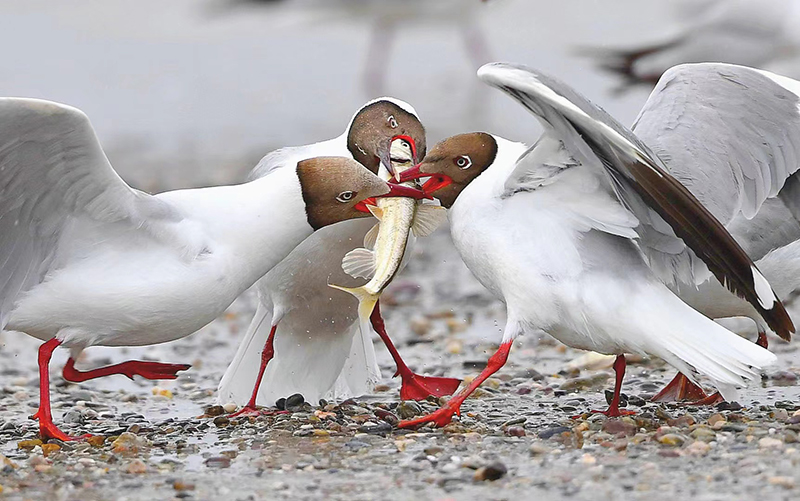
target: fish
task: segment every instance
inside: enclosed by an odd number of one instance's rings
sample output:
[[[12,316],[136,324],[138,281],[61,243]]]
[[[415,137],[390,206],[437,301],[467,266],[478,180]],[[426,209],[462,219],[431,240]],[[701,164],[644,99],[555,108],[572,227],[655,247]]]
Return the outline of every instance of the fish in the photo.
[[[328,284],[333,288],[352,294],[359,300],[358,313],[362,331],[368,328],[370,317],[383,291],[391,282],[401,267],[408,243],[410,231],[419,238],[430,235],[447,218],[447,210],[439,205],[418,203],[415,199],[404,197],[388,197],[375,200],[375,205],[366,205],[378,222],[364,237],[364,248],[357,248],[347,253],[342,260],[342,268],[347,274],[357,278],[365,278],[369,280],[365,285],[351,288]],[[413,166],[411,145],[403,139],[395,139],[392,143],[390,154],[392,169],[396,175]]]

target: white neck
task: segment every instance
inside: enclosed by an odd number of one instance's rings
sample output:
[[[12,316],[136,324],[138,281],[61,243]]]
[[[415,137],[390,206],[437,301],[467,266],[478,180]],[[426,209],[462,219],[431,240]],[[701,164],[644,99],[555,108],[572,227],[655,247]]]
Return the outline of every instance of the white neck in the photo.
[[[244,184],[180,191],[162,194],[171,203],[179,206],[188,218],[199,224],[212,243],[212,256],[220,256],[229,274],[228,278],[242,280],[245,289],[276,265],[314,231],[308,222],[300,185],[295,168],[285,167],[274,171],[262,178]]]

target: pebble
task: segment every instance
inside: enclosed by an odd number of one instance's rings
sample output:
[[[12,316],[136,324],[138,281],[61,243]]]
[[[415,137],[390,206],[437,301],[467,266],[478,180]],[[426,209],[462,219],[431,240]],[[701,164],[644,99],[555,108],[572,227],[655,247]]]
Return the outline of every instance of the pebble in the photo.
[[[208,468],[219,468],[217,469],[229,468],[231,464],[231,458],[224,456],[218,456],[216,457],[211,457],[205,460],[205,463]]]
[[[607,419],[603,424],[601,429],[605,432],[614,435],[624,434],[626,436],[632,436],[636,434],[637,428],[634,422],[628,418],[628,420],[624,419]]]
[[[50,455],[55,453],[61,450],[61,447],[56,444],[48,443],[46,444],[42,444],[41,448],[44,456],[47,457]]]
[[[37,446],[41,446],[43,442],[39,439],[34,439],[30,440],[23,440],[18,442],[18,449],[32,450]]]
[[[296,393],[286,398],[284,408],[288,411],[295,412],[302,411],[305,400],[302,394]]]
[[[146,440],[138,437],[134,433],[124,432],[117,439],[112,442],[112,452],[119,454],[137,454],[147,448]]]
[[[408,400],[410,401],[404,401],[399,404],[395,410],[397,415],[401,419],[408,419],[422,414],[422,408],[417,402]]]
[[[230,423],[230,419],[226,416],[222,415],[224,416],[219,416],[214,419],[213,423],[216,427],[221,428],[228,426]]]
[[[160,397],[165,397],[163,398],[171,399],[173,398],[173,394],[171,390],[164,388],[163,388],[156,386],[157,387],[153,387],[151,391],[153,395]]]
[[[777,449],[782,448],[784,444],[781,440],[769,437],[764,437],[759,440],[759,447],[763,449]]]
[[[218,405],[214,405],[206,408],[204,412],[205,416],[209,417],[213,417],[220,416],[225,414],[225,410],[223,406]]]
[[[726,421],[725,417],[722,415],[718,413],[714,414],[712,414],[707,420],[708,424],[713,427],[719,423],[725,423]]]
[[[707,443],[699,440],[693,442],[687,446],[685,450],[687,454],[695,456],[706,456],[712,447]]]
[[[136,459],[127,463],[122,467],[122,471],[126,473],[133,474],[143,474],[147,472],[147,467],[145,463],[138,459]]]
[[[237,404],[236,404],[232,402],[228,402],[222,406],[224,412],[229,414],[235,412],[238,408]]]
[[[549,453],[550,449],[540,443],[533,443],[529,449],[530,454],[534,456],[543,455]]]
[[[793,489],[795,486],[795,482],[794,478],[786,476],[774,476],[768,478],[768,484],[774,485],[782,487],[786,489]]]
[[[505,428],[504,433],[509,436],[520,437],[526,436],[526,432],[524,428],[517,426],[510,426],[510,427]]]
[[[502,462],[494,462],[476,469],[473,478],[477,481],[495,481],[501,478],[507,474],[507,468]]]
[[[685,443],[686,439],[682,436],[678,434],[674,434],[670,433],[671,434],[666,434],[659,437],[657,439],[658,442],[664,445],[673,446],[681,446]]]

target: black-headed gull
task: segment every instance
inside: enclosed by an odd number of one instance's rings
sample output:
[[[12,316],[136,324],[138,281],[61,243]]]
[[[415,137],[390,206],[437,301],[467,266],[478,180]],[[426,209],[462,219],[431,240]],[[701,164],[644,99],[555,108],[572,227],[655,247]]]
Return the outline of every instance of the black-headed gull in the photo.
[[[624,353],[647,353],[663,358],[694,382],[696,374],[708,376],[725,398],[735,398],[735,388],[758,376],[758,370],[776,360],[772,353],[734,334],[688,306],[665,285],[666,280],[696,285],[706,280],[710,272],[751,304],[772,329],[787,340],[795,328],[767,281],[720,221],[669,173],[661,158],[636,136],[595,105],[558,80],[520,66],[495,63],[479,69],[480,79],[510,94],[539,119],[545,132],[533,148],[481,132],[454,136],[436,145],[416,169],[411,169],[401,180],[430,176],[425,192],[453,181],[434,194],[450,209],[451,235],[463,259],[482,284],[506,303],[508,317],[502,343],[484,371],[465,389],[434,414],[400,424],[409,427],[426,422],[448,423],[470,392],[505,363],[514,338],[527,330],[540,328],[569,346],[616,355],[614,398],[605,414],[615,417],[628,412],[619,410],[619,395],[625,368]],[[761,204],[796,167],[796,163],[777,161],[764,166],[752,164],[754,158],[748,155],[729,167],[731,175],[740,179],[756,174],[754,180],[737,184],[736,197],[727,206],[727,219]],[[731,112],[743,107],[736,93],[737,74],[733,67],[688,66],[672,70],[687,80],[713,74],[702,93],[686,93],[679,85],[667,86],[674,99],[698,102],[698,113],[715,113],[719,110],[701,105],[713,93],[715,103]],[[758,141],[750,128],[751,137],[721,136],[719,143],[742,141],[758,149],[749,153],[762,159],[781,146]],[[747,127],[717,130],[703,129],[703,140],[715,145],[714,135],[748,133]],[[770,88],[786,106],[797,106],[797,97],[779,85]],[[705,170],[686,167],[686,175],[704,176]],[[775,84],[769,77],[762,77],[763,85]]]
[[[676,32],[650,43],[623,49],[592,48],[588,53],[597,57],[600,67],[620,75],[624,80],[623,87],[640,84],[653,87],[666,70],[678,64],[712,61],[762,67],[776,60],[797,55],[800,48],[800,4],[794,0],[716,0],[712,2],[693,2],[686,6],[686,26]]]
[[[112,169],[86,116],[75,108],[42,100],[0,98],[0,217],[0,280],[4,284],[0,302],[0,327],[25,333],[46,341],[39,349],[40,405],[37,414],[42,438],[71,439],[53,424],[49,399],[49,360],[58,345],[78,351],[90,346],[131,346],[161,343],[188,336],[220,315],[235,299],[317,229],[344,220],[369,214],[363,201],[376,196],[416,194],[414,189],[390,185],[348,158],[322,157],[296,162],[261,179],[240,185],[171,191],[152,196],[129,187]],[[187,367],[130,362],[90,374],[93,378],[114,373],[168,379]]]
[[[231,364],[220,382],[218,396],[220,403],[232,402],[244,406],[239,412],[256,412],[256,402],[271,404],[281,397],[300,392],[311,403],[323,397],[342,398],[368,393],[380,377],[369,330],[359,331],[357,302],[353,297],[330,289],[329,282],[354,287],[358,282],[342,271],[341,262],[344,255],[362,245],[366,234],[374,225],[374,221],[347,221],[318,231],[299,246],[257,284],[259,303],[254,317]],[[266,155],[250,175],[256,179],[287,163],[319,155],[352,156],[370,170],[387,179],[392,173],[391,145],[393,141],[407,141],[412,148],[412,161],[422,158],[426,151],[425,131],[415,110],[407,102],[385,97],[370,101],[355,113],[344,132],[333,139],[305,146],[284,148]],[[402,399],[423,399],[430,395],[439,396],[452,394],[460,383],[459,379],[422,376],[414,373],[405,365],[386,332],[377,306],[372,317],[373,326],[387,346],[397,366],[396,374],[402,377],[401,395]]]

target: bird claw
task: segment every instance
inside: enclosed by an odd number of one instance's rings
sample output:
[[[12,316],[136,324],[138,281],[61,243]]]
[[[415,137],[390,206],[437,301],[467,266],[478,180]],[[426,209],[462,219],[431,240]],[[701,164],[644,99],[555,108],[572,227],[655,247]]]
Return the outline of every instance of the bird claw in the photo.
[[[455,406],[445,405],[445,406],[430,414],[411,420],[401,421],[398,425],[399,428],[413,428],[428,423],[433,423],[438,427],[443,427],[450,423],[454,414],[460,415],[460,406]]]
[[[602,414],[608,417],[618,417],[636,415],[636,411],[627,410],[623,410],[618,408],[610,408],[604,411],[596,410],[590,410],[590,414]]]
[[[45,442],[51,439],[56,439],[65,442],[86,440],[94,435],[86,434],[78,436],[71,436],[64,433],[49,419],[42,419],[40,415],[40,411],[38,411],[33,416],[32,414],[31,419],[40,421],[39,428],[40,439]]]

